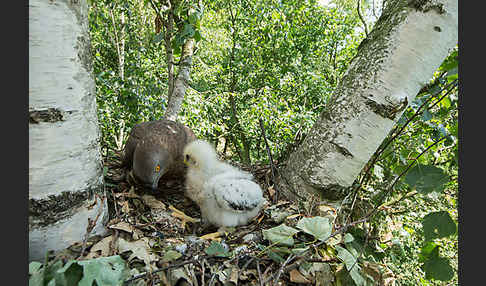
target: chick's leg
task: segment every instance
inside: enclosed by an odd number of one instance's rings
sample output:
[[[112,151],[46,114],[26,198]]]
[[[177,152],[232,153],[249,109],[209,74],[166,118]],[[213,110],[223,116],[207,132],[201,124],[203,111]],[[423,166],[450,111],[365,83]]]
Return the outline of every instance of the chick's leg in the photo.
[[[196,223],[200,221],[199,219],[196,219],[188,216],[183,212],[175,208],[175,207],[171,205],[170,204],[169,209],[173,211],[171,214],[173,216],[178,218],[182,220],[181,226],[184,230],[187,222]]]

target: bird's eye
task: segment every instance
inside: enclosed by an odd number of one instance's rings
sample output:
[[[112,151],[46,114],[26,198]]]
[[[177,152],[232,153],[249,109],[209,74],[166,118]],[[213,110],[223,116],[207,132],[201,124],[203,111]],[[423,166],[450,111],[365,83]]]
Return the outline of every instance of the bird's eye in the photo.
[[[186,156],[186,161],[188,161],[190,157],[187,153]]]
[[[160,171],[160,167],[158,164],[155,168],[155,172],[159,172]]]

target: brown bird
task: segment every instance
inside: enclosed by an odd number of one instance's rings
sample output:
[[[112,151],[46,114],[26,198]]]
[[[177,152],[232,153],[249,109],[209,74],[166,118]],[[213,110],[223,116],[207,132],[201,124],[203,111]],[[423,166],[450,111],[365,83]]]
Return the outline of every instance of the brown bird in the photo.
[[[196,138],[192,130],[180,123],[168,120],[158,120],[139,123],[132,128],[130,135],[125,146],[123,161],[123,165],[132,170],[132,174],[139,183],[154,190],[157,189],[159,180],[162,176],[167,177],[183,177],[185,167],[182,154],[186,144],[195,140]]]

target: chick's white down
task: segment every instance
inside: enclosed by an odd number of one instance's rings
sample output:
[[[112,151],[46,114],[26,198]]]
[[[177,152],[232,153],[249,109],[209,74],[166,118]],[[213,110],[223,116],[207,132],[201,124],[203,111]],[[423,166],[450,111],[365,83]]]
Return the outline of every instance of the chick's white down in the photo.
[[[219,227],[229,227],[248,224],[247,223],[258,214],[264,202],[262,191],[259,185],[252,181],[254,177],[250,174],[228,164],[218,160],[215,150],[208,142],[201,140],[197,140],[187,145],[184,150],[184,157],[188,166],[188,170],[186,180],[186,195],[199,205],[202,219],[210,223]]]

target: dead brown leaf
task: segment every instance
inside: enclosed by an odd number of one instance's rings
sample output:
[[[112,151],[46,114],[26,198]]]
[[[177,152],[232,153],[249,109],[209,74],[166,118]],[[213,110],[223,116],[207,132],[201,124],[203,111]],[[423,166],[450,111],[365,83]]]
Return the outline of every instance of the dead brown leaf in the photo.
[[[130,207],[128,201],[122,201],[124,202],[120,202],[120,203],[122,207],[122,212],[127,214],[133,209],[131,208]]]
[[[312,282],[305,277],[296,269],[292,269],[289,273],[290,275],[290,281],[294,283],[309,284]]]
[[[165,210],[166,208],[165,204],[162,202],[158,200],[153,196],[149,195],[143,195],[142,198],[143,201],[149,208],[154,209],[158,209]]]
[[[110,252],[110,244],[113,238],[112,234],[111,236],[106,237],[91,247],[90,251],[86,257],[87,259],[91,259],[101,257],[105,257],[109,256]]]
[[[135,228],[128,223],[123,221],[114,224],[107,227],[111,229],[116,229],[124,231],[129,233],[133,233],[134,229]]]

